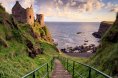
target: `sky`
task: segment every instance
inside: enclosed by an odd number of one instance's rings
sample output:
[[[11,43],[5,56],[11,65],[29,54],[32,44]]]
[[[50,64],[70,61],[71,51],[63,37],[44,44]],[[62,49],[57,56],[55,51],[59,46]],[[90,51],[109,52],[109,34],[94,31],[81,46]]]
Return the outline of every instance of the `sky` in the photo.
[[[25,8],[30,7],[32,5],[33,5],[35,14],[44,14],[45,18],[45,21],[48,21],[53,22],[51,21],[58,22],[93,22],[110,21],[114,21],[116,16],[116,14],[118,11],[118,0],[0,0],[0,4],[1,2],[4,7],[5,7],[7,12],[10,13],[11,13],[11,10],[14,5],[16,1],[19,1],[21,5]]]

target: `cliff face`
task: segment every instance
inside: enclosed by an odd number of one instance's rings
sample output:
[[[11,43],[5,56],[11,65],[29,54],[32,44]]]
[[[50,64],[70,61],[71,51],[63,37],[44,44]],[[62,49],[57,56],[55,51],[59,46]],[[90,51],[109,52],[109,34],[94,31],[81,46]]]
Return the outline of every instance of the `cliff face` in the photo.
[[[13,17],[12,15],[8,14],[5,10],[5,8],[1,6],[1,3],[0,5],[0,78],[20,78],[24,75],[38,67],[43,64],[51,58],[51,54],[52,55],[57,54],[56,47],[53,45],[52,40],[52,39],[46,26],[42,27],[40,25],[38,22],[36,22],[32,25],[22,23],[22,24],[17,22]],[[50,56],[48,56],[49,54]]]
[[[116,76],[116,78],[118,78],[118,18],[117,16],[116,20],[110,28],[104,35],[101,41],[100,46],[95,56],[91,58],[92,64],[97,67],[101,70],[110,75],[114,77]]]
[[[0,30],[1,28],[0,37],[0,46],[9,47],[8,45],[10,44],[7,42],[11,42],[13,40],[18,41],[16,42],[24,43],[25,46],[27,46],[27,50],[29,54],[29,56],[34,57],[38,54],[41,54],[42,52],[41,48],[39,46],[37,49],[37,45],[41,46],[40,45],[40,42],[41,40],[46,41],[50,43],[52,43],[52,39],[47,28],[45,27],[47,26],[41,27],[41,25],[37,22],[36,22],[32,25],[26,24],[24,23],[20,24],[16,21],[15,20],[13,16],[8,14],[9,13],[6,13],[4,9],[3,10],[1,5],[0,11],[1,9],[0,18]]]
[[[113,22],[110,22],[105,21],[101,22],[98,32],[94,32],[93,35],[94,36],[97,38],[101,38],[104,34],[113,24]]]

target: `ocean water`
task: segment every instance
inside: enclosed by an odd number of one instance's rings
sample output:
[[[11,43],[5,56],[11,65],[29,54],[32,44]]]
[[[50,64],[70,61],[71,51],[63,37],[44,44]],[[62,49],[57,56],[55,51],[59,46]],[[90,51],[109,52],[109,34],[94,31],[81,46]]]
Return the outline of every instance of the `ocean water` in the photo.
[[[61,48],[73,47],[77,46],[82,45],[85,43],[85,40],[88,40],[88,42],[86,42],[87,45],[94,44],[97,46],[99,45],[98,41],[100,40],[98,39],[94,37],[93,37],[92,33],[95,32],[97,32],[99,28],[100,24],[101,23],[95,23],[97,22],[92,23],[88,22],[90,23],[84,22],[46,22],[46,24],[49,30],[50,31],[55,42],[58,43],[58,48],[62,49]],[[81,34],[77,34],[77,32],[82,32]]]

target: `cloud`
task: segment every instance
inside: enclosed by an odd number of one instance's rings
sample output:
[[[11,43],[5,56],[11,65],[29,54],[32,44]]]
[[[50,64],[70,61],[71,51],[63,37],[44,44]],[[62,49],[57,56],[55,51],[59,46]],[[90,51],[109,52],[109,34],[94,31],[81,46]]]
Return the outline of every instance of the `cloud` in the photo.
[[[97,17],[96,13],[94,12],[103,10],[106,6],[109,6],[101,0],[53,0],[49,1],[51,0],[46,0],[46,2],[44,2],[41,4],[41,1],[37,1],[39,0],[35,1],[37,2],[37,6],[41,5],[39,8],[36,13],[42,13],[47,17],[51,17],[49,18],[55,17],[59,19],[62,18],[69,20],[79,21],[80,20],[84,20],[82,21],[86,20],[90,20],[89,21],[93,19],[95,20],[95,19],[100,21],[102,18],[96,19]],[[109,10],[112,8],[110,7],[111,8],[106,8]],[[47,7],[48,6],[50,7]]]
[[[2,4],[5,8],[7,12],[11,13],[11,10],[14,5],[16,1],[19,1],[21,5],[25,8],[30,7],[32,5],[34,5],[34,0],[0,0],[0,4],[1,2]]]
[[[34,0],[18,0],[22,3],[21,4],[24,8],[31,7],[29,6],[34,5]]]
[[[84,13],[87,12],[93,12],[94,10],[98,10],[102,8],[104,5],[103,6],[104,3],[100,0],[55,0],[49,1],[47,0],[48,2],[49,3],[46,5],[43,4],[43,6],[40,6],[39,14],[40,13],[44,13],[46,17],[47,16],[50,16],[63,17],[74,19],[77,19],[80,14],[84,12]],[[51,7],[47,7],[48,4],[49,6]],[[39,3],[41,2],[37,2]],[[38,5],[40,4],[36,4]]]
[[[105,6],[104,8],[109,10],[111,12],[116,12],[114,13],[118,12],[118,4],[114,4],[110,2],[108,2]]]
[[[115,7],[110,10],[112,12],[118,12],[118,7]]]
[[[104,5],[104,3],[102,1],[98,0],[87,0],[86,6],[86,10],[89,11],[97,10],[101,9]]]
[[[4,6],[7,11],[7,12],[11,13],[11,8],[10,7],[12,6],[8,4],[10,4],[16,1],[17,0],[0,0],[0,3]]]
[[[30,7],[31,5],[31,3],[34,7],[35,14],[43,13],[46,17],[51,17],[64,18],[69,19],[78,20],[78,18],[85,18],[90,16],[85,16],[88,15],[92,15],[94,12],[99,11],[105,9],[106,9],[113,12],[117,12],[118,10],[118,3],[117,5],[113,5],[115,4],[108,2],[109,3],[105,3],[101,0],[19,0],[20,4],[25,8]],[[10,13],[11,13],[11,10],[16,1],[17,0],[0,0],[0,4],[1,2],[4,7],[5,5],[6,10]]]

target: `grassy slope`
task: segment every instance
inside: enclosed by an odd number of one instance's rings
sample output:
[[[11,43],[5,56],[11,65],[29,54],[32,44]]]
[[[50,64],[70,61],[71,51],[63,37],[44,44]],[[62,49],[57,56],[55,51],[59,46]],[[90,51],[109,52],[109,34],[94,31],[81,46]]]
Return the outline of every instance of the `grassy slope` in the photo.
[[[81,58],[75,58],[77,57],[73,58],[75,57],[66,56],[66,55],[62,53],[62,56],[66,57],[70,59],[72,59],[76,61],[83,62],[81,63],[86,63],[86,61],[88,65],[89,64],[94,67],[109,75],[113,76],[114,77],[117,73],[118,75],[118,23],[114,23],[114,24],[104,35],[101,41],[101,48],[100,46],[97,52],[94,56],[89,59]],[[80,67],[80,66],[76,68],[80,69],[76,71],[80,72],[83,72],[83,74],[85,73],[86,75],[86,73],[82,71],[86,71],[87,70],[83,67]],[[104,78],[99,76],[98,76],[98,78]],[[72,72],[72,70],[70,67],[70,71]],[[79,76],[75,77],[75,78],[79,78],[77,77]],[[73,64],[71,63],[70,63],[71,65]],[[95,76],[95,74],[92,75]],[[116,34],[115,36],[113,35]]]
[[[116,36],[118,36],[117,32],[118,34],[118,25],[116,24],[114,24],[110,29],[110,31],[109,29],[103,37],[101,42],[101,46],[98,50],[95,56],[91,58],[91,64],[108,74],[113,76],[114,75],[118,74],[118,66],[117,68],[118,62],[118,38],[117,40]],[[115,38],[113,35],[116,34]]]
[[[38,40],[39,39],[34,39],[29,32],[30,27],[28,26],[30,25],[22,24],[17,24],[18,29],[16,28],[11,28],[11,24],[10,26],[9,23],[5,22],[4,24],[3,22],[4,20],[4,16],[7,21],[8,20],[12,25],[14,23],[11,20],[11,16],[7,13],[6,13],[4,9],[0,4],[0,14],[5,14],[5,16],[2,15],[1,17],[0,15],[0,78],[18,78],[22,77],[22,76],[38,67],[47,61],[51,58],[51,55],[58,55],[58,53],[56,51],[55,46],[54,46],[48,42],[48,43],[42,39],[42,41]],[[37,45],[37,47],[42,47],[44,50],[44,54],[41,55],[41,54],[37,56],[37,57],[33,59],[29,57],[27,51],[26,52],[27,47],[25,43],[25,39],[29,39],[33,44],[34,45],[38,42],[42,43],[40,44],[42,45]],[[43,30],[40,28],[41,31],[44,31],[42,32],[38,31],[39,34],[42,33],[44,34],[42,35],[46,35],[45,30]],[[11,40],[7,40],[6,37],[9,36],[14,37]],[[4,44],[8,46],[6,48],[4,45]]]
[[[49,59],[52,57],[48,55],[51,53],[52,53],[56,55],[57,55],[57,53],[54,48],[50,44],[42,42],[41,46],[44,48],[44,53],[43,55],[39,55],[35,58],[33,59],[29,57],[28,56],[26,52],[25,47],[24,45],[16,42],[13,42],[13,46],[9,48],[5,49],[1,49],[0,52],[0,63],[1,61],[0,66],[0,77],[3,78],[19,78],[28,72],[29,72],[40,66],[42,64],[49,60]]]

